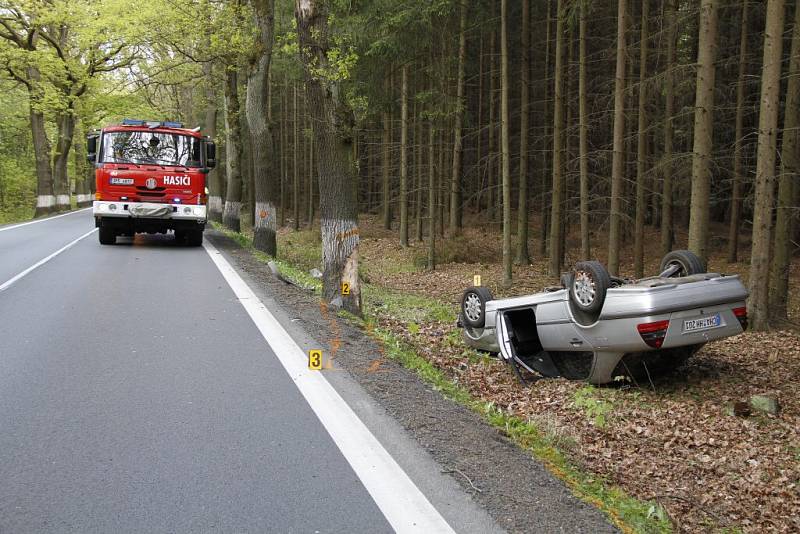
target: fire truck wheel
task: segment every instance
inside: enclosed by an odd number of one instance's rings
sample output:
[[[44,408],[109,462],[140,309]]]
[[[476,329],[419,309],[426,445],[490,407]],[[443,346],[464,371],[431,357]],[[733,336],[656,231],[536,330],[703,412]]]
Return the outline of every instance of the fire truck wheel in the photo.
[[[114,245],[116,242],[116,234],[112,227],[105,226],[101,225],[98,232],[99,236],[99,240],[100,244],[105,245]]]
[[[194,247],[201,246],[203,241],[203,232],[204,231],[200,230],[187,231],[187,244]]]
[[[178,244],[183,244],[186,240],[187,233],[185,231],[177,230],[174,233],[175,242]]]

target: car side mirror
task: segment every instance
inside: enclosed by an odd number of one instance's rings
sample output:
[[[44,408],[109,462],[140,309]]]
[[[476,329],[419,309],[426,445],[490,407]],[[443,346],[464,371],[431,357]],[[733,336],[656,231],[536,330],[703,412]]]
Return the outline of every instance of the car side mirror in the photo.
[[[91,135],[87,137],[87,155],[86,153],[87,162],[91,164],[95,164],[97,157],[97,147],[98,135]]]
[[[216,144],[212,141],[206,141],[206,166],[212,169],[216,167]]]

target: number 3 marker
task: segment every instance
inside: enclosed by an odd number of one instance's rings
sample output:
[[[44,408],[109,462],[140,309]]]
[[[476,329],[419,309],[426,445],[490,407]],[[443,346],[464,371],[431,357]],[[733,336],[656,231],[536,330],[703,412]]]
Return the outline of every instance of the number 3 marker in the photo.
[[[322,351],[318,349],[313,349],[308,351],[309,358],[308,365],[309,369],[314,370],[322,370]]]

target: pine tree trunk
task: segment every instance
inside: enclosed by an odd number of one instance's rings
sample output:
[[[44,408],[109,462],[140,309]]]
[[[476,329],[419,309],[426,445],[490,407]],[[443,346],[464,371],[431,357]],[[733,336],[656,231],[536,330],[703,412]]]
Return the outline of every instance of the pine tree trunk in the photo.
[[[408,218],[408,67],[405,63],[402,68],[401,97],[401,123],[400,172],[400,196],[399,200],[400,208],[400,243],[402,247],[408,247],[408,227],[409,223]]]
[[[309,107],[313,119],[317,150],[323,261],[323,297],[325,301],[355,314],[361,314],[361,292],[358,271],[358,255],[359,233],[357,222],[357,179],[354,165],[351,159],[353,136],[353,114],[341,97],[343,93],[336,82],[319,75],[329,70],[328,16],[326,2],[318,0],[296,0],[295,7],[300,55],[304,68]],[[342,291],[345,284],[350,291]]]
[[[495,169],[494,164],[495,136],[495,115],[496,111],[495,100],[495,73],[494,68],[490,67],[489,72],[490,83],[489,86],[489,128],[488,137],[487,160],[487,217],[489,221],[494,221],[495,217],[494,183]],[[496,39],[495,32],[492,32],[490,38],[491,43],[490,50],[490,65],[494,65],[496,49]]]
[[[217,95],[215,83],[213,76],[213,62],[205,62],[202,68],[205,81],[204,87],[206,104],[204,122],[204,134],[208,136],[212,139],[216,138],[217,115],[218,115]],[[218,164],[217,168],[211,170],[206,176],[206,180],[209,190],[208,207],[209,219],[218,222],[222,221],[223,202],[222,201],[222,191],[224,190],[223,177]]]
[[[564,178],[563,173],[563,150],[562,143],[564,131],[564,24],[566,15],[564,7],[564,0],[558,0],[556,15],[554,102],[553,138],[553,160],[552,193],[550,227],[550,256],[548,272],[550,276],[556,276],[560,273],[562,253],[561,248],[561,238],[562,200]]]
[[[735,130],[734,163],[731,197],[727,260],[730,264],[738,261],[738,243],[742,201],[741,196],[741,189],[743,181],[742,158],[744,128],[743,130],[745,102],[745,82],[748,47],[748,0],[742,0],[741,13],[740,45],[737,86]]]
[[[616,69],[615,78],[614,120],[613,137],[612,176],[609,237],[608,262],[608,269],[611,274],[619,274],[620,245],[621,202],[623,193],[624,167],[625,96],[626,74],[626,0],[618,0]]]
[[[428,153],[428,207],[427,211],[428,221],[428,270],[435,271],[436,261],[435,247],[436,239],[436,177],[434,161],[435,157],[435,129],[433,121],[430,121],[429,126]]]
[[[541,218],[541,229],[539,245],[539,256],[542,257],[546,256],[548,242],[550,214],[548,208],[549,189],[548,185],[552,179],[548,171],[549,156],[544,149],[542,160],[540,216]],[[551,11],[552,0],[545,0],[547,7],[546,21],[545,64],[544,74],[543,117],[542,128],[544,143],[546,147],[550,124],[550,119],[549,115],[550,107],[549,99],[550,75]]]
[[[661,253],[663,257],[672,249],[673,237],[673,146],[675,91],[674,84],[676,57],[677,17],[676,0],[665,0],[664,8],[667,28],[666,32],[667,46],[667,63],[665,73],[664,89],[665,93],[664,128],[664,149],[662,169],[662,180],[661,235]]]
[[[307,131],[309,132],[308,143],[306,178],[306,219],[309,227],[312,227],[314,222],[315,180],[316,176],[316,170],[315,166],[316,162],[315,138],[314,125],[310,115],[310,105],[306,99],[306,111],[309,115],[307,117]]]
[[[647,146],[647,127],[646,106],[647,102],[646,77],[647,64],[649,0],[643,0],[641,5],[640,52],[639,79],[638,110],[637,150],[636,181],[636,200],[634,248],[634,277],[641,278],[644,274],[644,232],[646,204],[645,190],[646,186],[645,182]]]
[[[298,91],[296,82],[293,86],[293,163],[292,167],[293,173],[293,229],[298,232],[300,225],[300,188],[299,165],[300,156],[299,145],[299,127],[298,104]]]
[[[479,45],[478,97],[477,114],[476,156],[477,182],[477,190],[475,196],[475,212],[480,213],[482,209],[482,196],[484,184],[483,161],[482,163],[483,153],[483,117],[484,67],[484,45],[483,34],[481,34]]]
[[[503,286],[509,288],[512,282],[512,255],[511,232],[512,221],[511,198],[510,152],[509,129],[509,86],[508,63],[508,32],[507,28],[508,6],[508,0],[501,0],[501,156],[503,231]]]
[[[288,84],[285,76],[284,78],[281,99],[280,136],[280,156],[281,172],[280,195],[280,218],[279,223],[280,227],[285,226],[288,200],[288,157],[289,153],[288,140]]]
[[[463,146],[463,124],[464,110],[466,106],[465,95],[465,74],[466,52],[467,43],[466,38],[467,0],[460,0],[459,51],[456,96],[456,106],[454,120],[455,124],[450,191],[450,217],[449,224],[451,233],[456,234],[462,229],[462,208],[461,203]]]
[[[709,230],[711,164],[713,132],[713,113],[717,43],[718,9],[720,0],[702,0],[700,14],[694,131],[694,143],[692,163],[692,182],[688,248],[705,261],[707,257]]]
[[[391,193],[390,170],[391,160],[390,155],[391,133],[391,121],[389,112],[383,112],[383,120],[382,143],[381,145],[382,153],[381,165],[382,169],[382,215],[383,225],[385,229],[390,230],[392,221],[391,210]]]
[[[787,299],[789,292],[789,275],[792,247],[791,238],[794,234],[797,218],[797,211],[800,201],[798,197],[800,177],[800,2],[795,5],[795,16],[793,30],[784,117],[779,185],[774,247],[769,283],[770,292],[769,299],[771,320],[788,320],[787,307]]]
[[[589,186],[588,163],[588,121],[587,98],[586,47],[586,31],[588,12],[588,0],[580,0],[579,41],[579,129],[580,187],[580,223],[581,245],[581,259],[588,260],[591,258],[589,220]]]
[[[415,152],[415,168],[414,172],[416,189],[415,194],[415,237],[417,242],[423,242],[423,237],[422,220],[424,216],[423,213],[423,158],[424,144],[422,141],[423,130],[419,115],[416,111],[416,104],[414,116],[416,124],[414,136]]]
[[[522,13],[520,63],[520,126],[519,179],[516,262],[521,265],[530,264],[528,245],[528,138],[530,107],[530,57],[530,0],[522,0]]]
[[[242,205],[242,183],[241,166],[242,148],[241,144],[240,111],[238,95],[238,78],[235,66],[226,66],[224,99],[225,107],[226,143],[226,175],[227,179],[226,198],[223,213],[223,224],[232,231],[240,232],[240,213]]]
[[[784,17],[784,0],[768,0],[766,15],[761,83],[761,90],[753,226],[751,260],[749,282],[750,297],[748,309],[752,330],[764,330],[768,328],[769,320],[768,298],[769,286],[769,264],[774,196],[777,142],[777,129],[780,101],[780,83]]]

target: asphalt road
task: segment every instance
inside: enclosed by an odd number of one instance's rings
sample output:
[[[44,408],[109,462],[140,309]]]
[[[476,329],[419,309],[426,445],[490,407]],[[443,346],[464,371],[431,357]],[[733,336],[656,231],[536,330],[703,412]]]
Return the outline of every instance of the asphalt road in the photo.
[[[403,495],[386,495],[374,486],[381,473],[365,474],[359,459],[372,458],[355,443],[344,444],[350,430],[309,406],[309,389],[323,384],[309,381],[302,393],[300,375],[288,373],[286,361],[298,354],[276,354],[286,341],[268,343],[252,312],[253,298],[235,291],[205,248],[175,247],[170,238],[140,236],[113,246],[99,246],[95,232],[18,278],[20,274],[93,229],[91,214],[86,211],[14,228],[0,228],[0,288],[0,346],[0,533],[53,532],[380,532],[415,529],[417,510],[407,509],[409,521],[405,526],[387,511]],[[429,504],[428,517],[444,531],[486,530],[492,526],[469,520],[464,527],[441,517],[427,500],[416,501]],[[479,512],[463,507],[456,514],[486,520]],[[403,472],[393,472],[386,479],[403,478]]]

